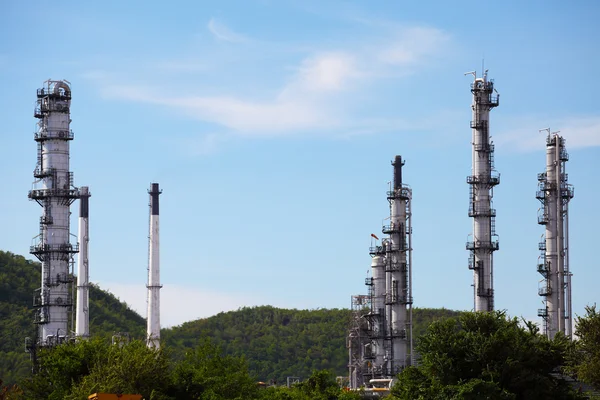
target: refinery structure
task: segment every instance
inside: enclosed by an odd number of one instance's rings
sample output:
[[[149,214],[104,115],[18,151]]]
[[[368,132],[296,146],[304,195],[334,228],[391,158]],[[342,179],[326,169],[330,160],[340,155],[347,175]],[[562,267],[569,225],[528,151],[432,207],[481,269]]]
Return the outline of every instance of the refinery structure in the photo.
[[[35,338],[26,338],[26,349],[31,355],[35,369],[37,350],[42,347],[50,347],[79,338],[84,339],[90,336],[89,293],[89,199],[91,195],[88,186],[74,187],[73,174],[70,170],[70,143],[75,137],[70,127],[71,86],[67,80],[47,80],[42,89],[37,89],[37,99],[34,115],[38,120],[34,139],[37,144],[37,162],[34,172],[35,181],[28,197],[42,207],[38,235],[34,237],[29,251],[41,261],[41,284],[34,294],[33,305],[35,309],[34,323],[38,326]],[[161,192],[158,183],[152,183],[150,191],[150,224],[148,259],[148,328],[147,345],[155,348],[160,346],[159,247],[159,206],[158,197]],[[79,199],[78,238],[71,234],[70,227],[71,205]],[[74,263],[77,252],[77,275],[74,274]]]
[[[403,183],[402,174],[403,161],[401,156],[396,156],[393,162],[393,180],[387,195],[390,207],[389,225],[383,226],[382,233],[389,236],[376,245],[371,247],[369,251],[372,258],[371,269],[371,277],[366,279],[368,295],[352,295],[352,322],[348,338],[349,360],[349,377],[350,387],[356,389],[375,379],[391,379],[405,368],[413,364],[412,337],[412,242],[411,209],[412,191],[409,186]]]
[[[36,338],[26,338],[26,346],[35,364],[37,348],[54,346],[73,339],[89,337],[89,199],[91,195],[88,186],[76,187],[70,167],[70,142],[75,138],[70,127],[71,86],[67,80],[47,80],[38,92],[34,115],[38,120],[34,139],[37,145],[37,162],[34,172],[35,181],[28,197],[42,207],[38,235],[34,237],[29,251],[41,261],[41,284],[34,294],[35,323],[38,327]],[[412,329],[413,285],[412,242],[412,189],[403,182],[403,158],[397,154],[392,162],[393,178],[386,196],[389,204],[389,222],[382,227],[383,240],[372,234],[375,241],[369,249],[371,260],[370,277],[366,278],[367,293],[351,296],[352,320],[348,335],[349,385],[354,389],[373,383],[392,379],[405,368],[415,364]],[[571,290],[572,273],[569,262],[569,246],[568,207],[574,192],[565,170],[569,157],[565,147],[565,139],[546,128],[546,171],[539,174],[536,197],[543,203],[538,213],[538,223],[545,226],[544,238],[538,247],[542,253],[537,264],[537,270],[542,276],[538,292],[543,298],[544,307],[538,310],[546,336],[552,338],[559,332],[569,337],[573,336]],[[493,206],[493,188],[500,183],[500,176],[494,168],[494,147],[490,134],[489,114],[499,103],[493,81],[488,79],[486,70],[479,79],[473,71],[472,96],[472,174],[466,178],[469,188],[469,215],[473,220],[473,230],[466,246],[470,253],[468,266],[473,272],[474,311],[489,312],[494,310],[493,253],[500,248],[495,228],[496,211]],[[160,348],[160,272],[159,197],[162,192],[158,183],[151,183],[149,191],[149,224],[147,280],[147,347]],[[70,232],[70,206],[79,199],[78,236],[75,240]],[[75,256],[77,252],[77,280],[74,273]]]
[[[547,131],[546,146],[546,170],[538,175],[538,190],[535,197],[541,201],[542,205],[538,213],[538,223],[545,226],[544,240],[539,245],[539,249],[542,253],[538,262],[537,269],[543,278],[540,283],[538,294],[543,297],[545,307],[538,310],[538,315],[544,319],[544,331],[549,338],[553,338],[559,331],[569,337],[573,336],[571,293],[571,273],[569,263],[568,205],[574,194],[573,188],[568,182],[568,176],[565,170],[566,163],[569,157],[565,147],[565,140],[556,133],[551,133],[549,128],[542,131]]]
[[[80,192],[74,185],[73,175],[69,166],[69,146],[74,137],[70,127],[71,88],[69,82],[48,80],[44,83],[44,87],[37,90],[37,101],[34,115],[38,120],[34,139],[37,144],[37,164],[35,168],[33,188],[27,196],[38,203],[42,208],[39,226],[39,233],[33,240],[29,251],[41,261],[41,286],[34,294],[35,322],[38,326],[37,338],[27,342],[28,347],[35,355],[35,348],[55,345],[67,340],[73,327],[72,315],[73,299],[73,282],[72,263],[74,255],[79,251],[79,244],[71,243],[70,222],[70,205],[80,197]]]
[[[495,92],[493,81],[487,79],[487,70],[480,79],[476,77],[476,73],[472,72],[475,81],[471,84],[471,91],[473,96],[472,105],[472,120],[470,124],[472,131],[472,174],[467,177],[467,182],[470,186],[469,195],[469,217],[473,217],[473,227],[472,236],[465,246],[470,252],[468,267],[473,270],[474,300],[474,311],[492,311],[494,307],[493,262],[493,252],[499,249],[498,237],[495,230],[495,223],[496,211],[492,206],[493,188],[500,183],[500,175],[494,170],[494,146],[490,138],[489,121],[490,110],[498,105],[499,96]]]
[[[394,179],[387,197],[390,203],[389,225],[384,226],[382,232],[388,236],[371,248],[371,277],[367,278],[368,294],[351,296],[352,318],[347,342],[349,361],[349,382],[352,389],[375,387],[378,382],[391,379],[404,368],[415,363],[412,334],[412,243],[411,208],[412,190],[402,182],[402,158],[397,155],[394,161]],[[574,193],[564,169],[568,157],[563,138],[547,129],[546,151],[546,171],[538,175],[539,186],[536,196],[542,203],[538,216],[538,223],[546,227],[544,239],[538,246],[542,253],[536,270],[543,276],[537,293],[544,298],[545,308],[539,309],[538,314],[543,320],[544,333],[551,339],[559,332],[572,337],[571,271],[569,259],[568,204]],[[494,168],[494,147],[490,133],[490,111],[499,105],[499,96],[485,70],[481,78],[473,71],[474,80],[471,84],[472,102],[472,119],[470,123],[472,134],[472,174],[466,178],[469,188],[469,205],[468,214],[473,220],[473,229],[465,248],[470,252],[468,266],[473,272],[473,310],[480,312],[494,311],[494,271],[493,254],[500,248],[495,226],[496,211],[493,205],[493,190],[500,182],[500,175]]]

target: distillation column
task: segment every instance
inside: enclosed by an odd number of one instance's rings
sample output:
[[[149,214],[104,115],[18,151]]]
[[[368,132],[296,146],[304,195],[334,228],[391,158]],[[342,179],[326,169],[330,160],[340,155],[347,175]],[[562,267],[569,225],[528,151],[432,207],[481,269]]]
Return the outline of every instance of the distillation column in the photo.
[[[74,253],[78,253],[78,245],[73,246],[70,242],[70,206],[79,196],[79,192],[73,185],[73,174],[69,170],[69,142],[74,138],[70,126],[70,113],[71,91],[69,82],[48,80],[37,92],[37,102],[34,115],[38,120],[37,131],[34,135],[38,150],[37,164],[33,174],[36,179],[28,197],[42,206],[43,211],[40,220],[40,233],[34,239],[30,252],[41,261],[41,288],[34,294],[35,322],[38,326],[38,336],[34,343],[28,343],[28,349],[35,355],[35,348],[55,345],[65,341],[69,335],[69,316],[73,303],[71,287],[73,279],[69,269]]]
[[[80,212],[78,224],[79,231],[80,249],[78,257],[77,291],[76,314],[76,323],[75,332],[76,336],[85,338],[89,337],[89,260],[88,256],[89,242],[89,198],[91,194],[86,186],[80,187]]]
[[[372,366],[369,372],[372,378],[380,378],[386,376],[385,365],[385,350],[384,343],[386,335],[385,322],[385,304],[386,286],[385,249],[389,244],[388,240],[384,240],[383,245],[370,248],[370,254],[372,257],[371,269],[372,277],[366,279],[365,283],[369,288],[369,295],[371,299],[371,311],[365,316],[368,320]]]
[[[402,183],[402,170],[403,162],[401,156],[396,156],[392,164],[394,168],[393,186],[387,195],[390,206],[390,225],[383,227],[382,232],[389,235],[389,243],[386,247],[386,295],[385,299],[387,328],[386,337],[388,344],[386,351],[387,365],[387,375],[394,376],[411,363],[412,350],[409,345],[411,341],[412,319],[412,272],[410,263],[411,259],[411,202],[412,192],[410,188]]]
[[[489,126],[489,116],[490,110],[498,105],[498,95],[494,95],[494,88],[493,81],[487,79],[487,70],[481,78],[476,77],[471,85],[471,91],[473,95],[472,110],[473,118],[471,122],[473,151],[472,160],[472,175],[467,177],[467,182],[470,186],[469,216],[473,218],[473,226],[472,241],[467,242],[466,248],[470,251],[469,267],[474,273],[474,299],[475,311],[492,311],[494,307],[493,268],[493,252],[499,249],[499,245],[495,229],[495,220],[496,212],[492,207],[493,187],[499,184],[500,176],[494,169],[494,146],[490,139]]]
[[[147,343],[148,347],[158,348],[160,344],[160,290],[162,286],[160,282],[159,221],[159,196],[162,192],[159,188],[159,183],[152,183],[151,188],[148,192],[150,195],[150,212],[149,235],[149,253],[148,276],[148,282],[147,287],[148,291],[147,310]]]
[[[552,133],[547,129],[546,171],[538,175],[539,186],[536,196],[543,204],[538,215],[538,223],[545,226],[545,239],[538,248],[542,251],[541,260],[538,264],[538,272],[544,277],[537,293],[544,298],[545,308],[538,310],[538,315],[544,319],[545,332],[549,338],[553,338],[559,331],[572,338],[571,281],[571,275],[568,259],[568,205],[574,194],[573,187],[568,184],[568,177],[565,171],[566,162],[569,158],[565,146],[565,140],[556,133]]]

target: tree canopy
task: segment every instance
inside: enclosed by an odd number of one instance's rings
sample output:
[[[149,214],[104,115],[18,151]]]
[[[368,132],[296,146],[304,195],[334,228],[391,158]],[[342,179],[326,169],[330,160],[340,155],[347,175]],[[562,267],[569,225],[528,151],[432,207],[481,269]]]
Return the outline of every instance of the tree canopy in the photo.
[[[456,318],[450,318],[432,323],[418,341],[416,349],[420,356],[420,366],[406,368],[399,376],[399,380],[392,390],[393,395],[399,399],[570,399],[579,398],[569,384],[558,377],[559,367],[563,365],[571,342],[560,334],[553,340],[548,340],[533,323],[522,323],[516,318],[508,318],[504,312],[487,313],[465,313]]]
[[[306,380],[290,388],[283,386],[260,389],[254,377],[249,374],[246,361],[242,358],[224,355],[220,349],[209,341],[204,341],[179,361],[174,361],[165,349],[149,349],[143,341],[114,344],[103,338],[96,338],[91,340],[64,344],[41,352],[39,373],[23,381],[22,390],[17,389],[0,391],[1,399],[22,400],[46,399],[55,400],[84,400],[94,392],[141,394],[145,400],[332,400],[358,400],[357,394],[348,392],[338,386],[333,375],[327,371],[316,371]]]
[[[597,388],[600,388],[600,314],[596,309],[596,305],[592,306],[586,306],[586,316],[576,318],[576,333],[577,339],[575,342],[575,349],[570,361],[570,370],[576,378]]]

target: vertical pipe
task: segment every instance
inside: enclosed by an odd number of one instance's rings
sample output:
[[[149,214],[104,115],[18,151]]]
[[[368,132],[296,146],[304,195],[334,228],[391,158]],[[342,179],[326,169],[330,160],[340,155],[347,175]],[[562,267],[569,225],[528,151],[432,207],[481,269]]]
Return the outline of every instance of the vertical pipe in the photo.
[[[76,336],[85,338],[89,336],[89,258],[88,254],[89,234],[89,198],[91,195],[87,187],[84,186],[80,188],[80,211],[78,229],[79,227],[80,249],[78,256],[77,291],[76,324]]]
[[[153,348],[158,348],[160,344],[160,288],[162,287],[160,283],[159,220],[159,195],[163,192],[159,190],[159,183],[152,183],[149,191],[150,197],[149,251],[148,282],[147,286],[148,290],[147,330],[147,346]]]
[[[565,300],[564,295],[565,291],[564,282],[564,268],[563,217],[564,218],[562,197],[563,177],[562,168],[563,164],[560,156],[562,147],[562,138],[556,134],[555,139],[555,156],[556,182],[556,200],[557,216],[556,235],[557,262],[557,276],[558,284],[556,288],[557,294],[556,298],[558,307],[557,312],[558,318],[557,331],[564,333],[565,312]]]
[[[415,362],[413,348],[413,311],[412,300],[413,296],[412,291],[412,227],[412,199],[410,199],[407,206],[408,207],[407,212],[408,219],[407,223],[408,241],[408,270],[409,288],[408,295],[410,300],[409,307],[408,323],[409,325],[409,336],[410,340],[409,347],[410,361],[410,365],[415,365]]]

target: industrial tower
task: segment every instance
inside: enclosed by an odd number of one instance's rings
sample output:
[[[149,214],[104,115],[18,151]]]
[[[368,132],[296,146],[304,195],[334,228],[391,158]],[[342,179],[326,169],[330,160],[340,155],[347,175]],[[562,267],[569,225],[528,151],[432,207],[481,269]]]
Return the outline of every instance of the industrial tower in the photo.
[[[386,333],[386,307],[385,303],[386,295],[386,248],[389,244],[388,240],[384,239],[381,246],[371,247],[369,251],[372,258],[371,267],[371,271],[372,277],[365,280],[365,284],[367,285],[371,308],[369,313],[364,316],[367,322],[369,342],[369,354],[371,362],[371,367],[369,371],[371,378],[383,377],[387,375],[387,370],[385,350],[386,340],[388,336]]]
[[[35,347],[48,347],[64,342],[70,336],[69,315],[73,305],[72,287],[73,275],[69,269],[74,254],[78,252],[78,245],[70,244],[70,206],[79,196],[79,191],[73,184],[73,173],[69,171],[69,143],[74,137],[70,127],[70,114],[71,92],[69,81],[44,81],[44,87],[37,90],[37,102],[34,115],[38,120],[34,139],[37,144],[37,163],[34,173],[35,181],[28,197],[38,203],[43,209],[39,227],[40,233],[33,240],[29,251],[41,261],[41,287],[34,293],[35,321],[38,326],[38,336],[35,341],[27,341],[27,348],[35,362]]]
[[[348,339],[349,357],[350,388],[357,389],[373,378],[392,378],[406,367],[413,364],[412,355],[412,242],[411,209],[412,190],[402,182],[402,170],[403,162],[401,156],[396,156],[392,164],[394,168],[394,177],[391,189],[386,193],[390,206],[390,224],[383,227],[382,232],[390,237],[382,240],[381,245],[371,246],[369,251],[372,258],[371,269],[372,277],[366,279],[365,284],[369,287],[368,296],[359,295],[352,297],[352,323]]]
[[[500,175],[494,170],[494,145],[490,139],[489,126],[489,114],[491,109],[499,105],[499,96],[495,90],[493,81],[487,79],[487,69],[481,78],[477,78],[476,73],[472,72],[475,81],[471,84],[471,91],[473,95],[472,108],[472,119],[471,123],[473,152],[472,157],[472,175],[467,177],[467,182],[470,186],[469,201],[469,217],[473,217],[473,224],[472,241],[467,242],[466,247],[470,252],[468,267],[474,272],[474,311],[492,311],[494,307],[493,268],[493,252],[499,249],[498,237],[495,231],[495,221],[496,211],[492,208],[493,188],[500,183]]]
[[[89,198],[91,195],[87,186],[82,186],[79,191],[80,193],[80,212],[78,226],[80,249],[78,256],[77,291],[76,313],[75,333],[77,337],[85,338],[89,337],[89,260],[88,256],[89,232]]]
[[[392,164],[394,168],[392,188],[387,194],[387,198],[390,204],[390,225],[384,226],[382,232],[389,235],[389,241],[385,247],[386,257],[385,264],[386,280],[386,290],[385,299],[387,324],[385,357],[387,361],[386,375],[392,377],[411,364],[412,348],[412,264],[412,245],[411,206],[412,190],[402,182],[402,167],[404,163],[401,156],[396,156]]]
[[[160,344],[160,290],[162,286],[160,283],[159,218],[159,196],[162,192],[159,188],[159,183],[152,183],[151,188],[148,192],[150,196],[149,206],[150,210],[149,235],[149,251],[147,295],[147,346],[153,348],[158,348]]]
[[[544,331],[551,340],[559,331],[572,338],[571,274],[569,263],[568,206],[574,195],[574,189],[568,182],[568,176],[564,170],[569,157],[565,147],[565,140],[557,133],[551,133],[549,127],[546,142],[546,171],[538,175],[538,190],[535,197],[543,203],[538,214],[538,223],[545,226],[545,239],[539,245],[539,249],[542,253],[538,262],[537,270],[543,277],[537,294],[544,298],[545,308],[539,309],[537,314],[544,319]]]

